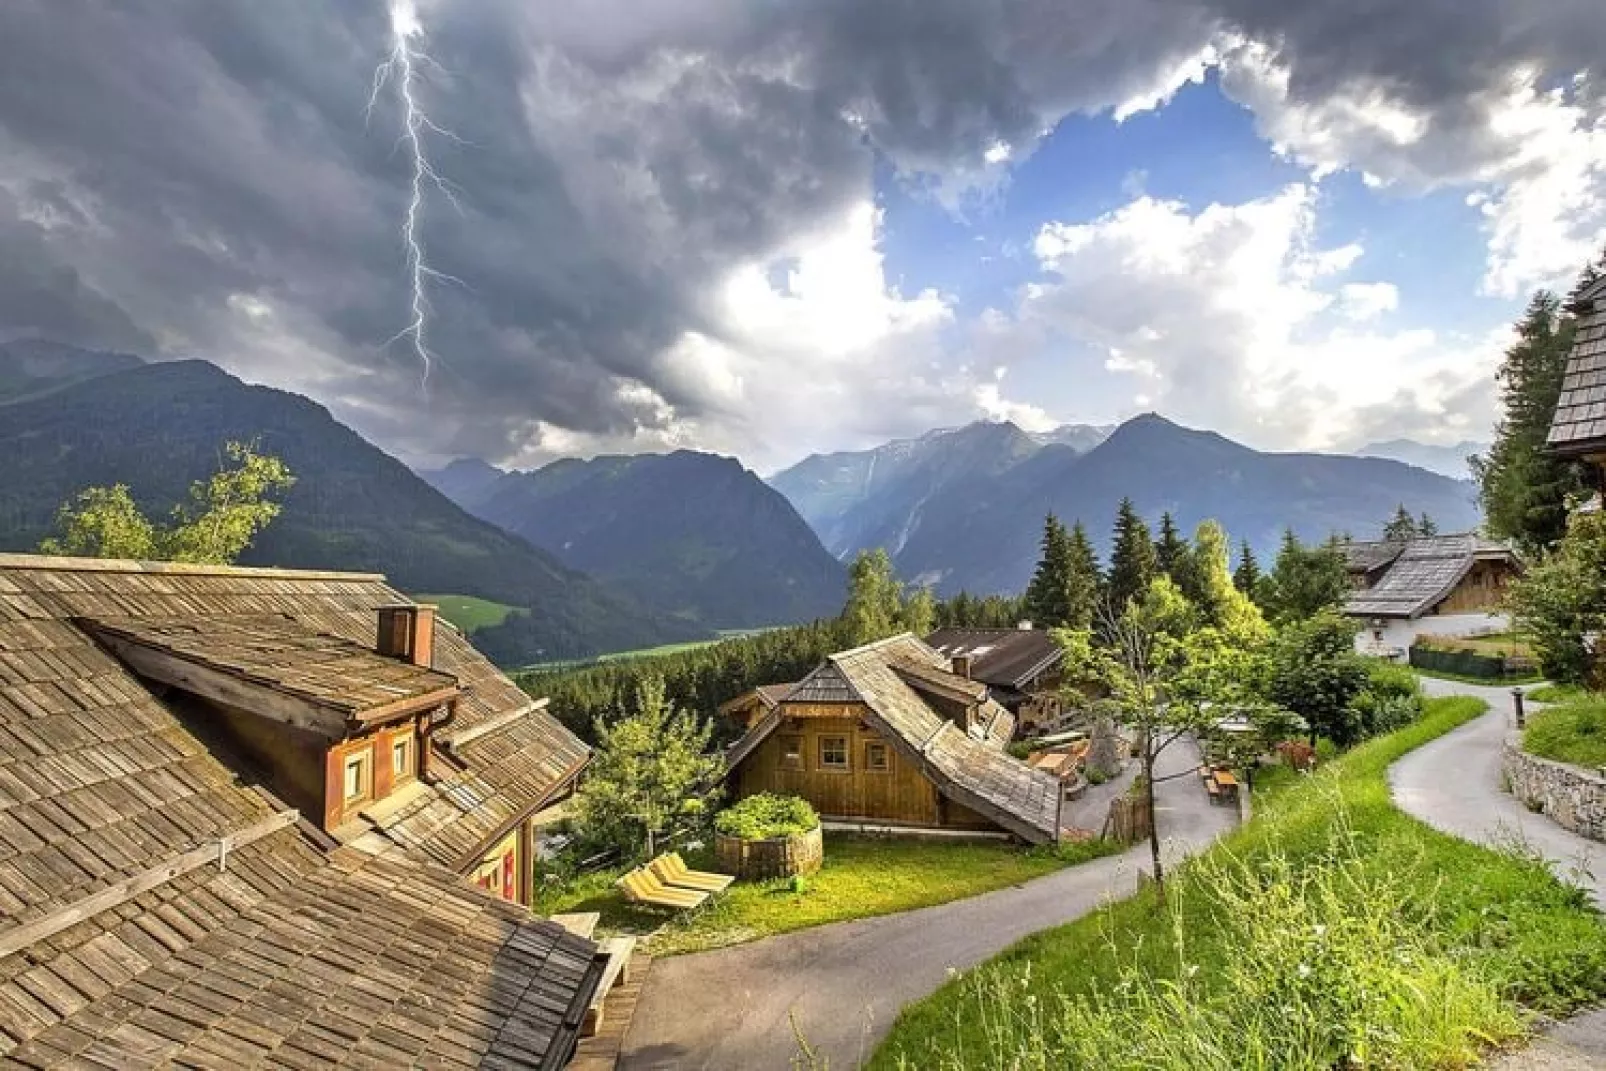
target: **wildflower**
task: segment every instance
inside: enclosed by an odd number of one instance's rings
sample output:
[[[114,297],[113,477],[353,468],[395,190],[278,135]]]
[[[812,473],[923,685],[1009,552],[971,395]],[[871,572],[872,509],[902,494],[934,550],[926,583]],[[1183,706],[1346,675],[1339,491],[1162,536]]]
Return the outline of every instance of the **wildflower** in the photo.
[[[1312,973],[1312,968],[1308,965],[1304,963],[1300,963],[1297,968],[1300,979],[1304,979],[1309,978]]]
[[[695,852],[705,848],[704,842],[700,840],[691,840],[686,843],[685,849],[690,852]]]

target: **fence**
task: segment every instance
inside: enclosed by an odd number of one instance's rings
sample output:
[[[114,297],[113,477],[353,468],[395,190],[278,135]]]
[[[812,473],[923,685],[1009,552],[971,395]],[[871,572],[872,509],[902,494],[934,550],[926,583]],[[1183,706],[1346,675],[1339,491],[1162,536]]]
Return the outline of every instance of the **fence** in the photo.
[[[1409,649],[1409,663],[1416,668],[1496,681],[1524,675],[1532,671],[1532,664],[1526,659],[1480,654],[1470,650],[1447,651],[1414,645]]]

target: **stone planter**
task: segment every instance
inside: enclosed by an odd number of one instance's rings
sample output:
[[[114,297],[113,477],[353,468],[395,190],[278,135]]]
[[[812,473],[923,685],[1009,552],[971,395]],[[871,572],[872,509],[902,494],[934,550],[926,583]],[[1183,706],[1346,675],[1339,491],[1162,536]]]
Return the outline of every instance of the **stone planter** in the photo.
[[[715,833],[715,857],[718,868],[743,880],[761,880],[811,874],[819,870],[823,862],[823,842],[821,826],[803,834],[759,840],[751,840]]]
[[[1544,814],[1566,829],[1593,840],[1606,841],[1606,779],[1602,772],[1534,756],[1522,749],[1520,735],[1510,734],[1504,744],[1504,775],[1512,795],[1529,809]]]

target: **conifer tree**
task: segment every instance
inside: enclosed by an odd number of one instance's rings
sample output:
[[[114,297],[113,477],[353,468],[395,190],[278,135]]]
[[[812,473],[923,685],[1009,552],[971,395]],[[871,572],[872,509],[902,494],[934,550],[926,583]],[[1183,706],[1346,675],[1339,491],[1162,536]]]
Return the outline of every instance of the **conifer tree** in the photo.
[[[1070,560],[1070,583],[1067,593],[1067,628],[1089,630],[1094,620],[1104,583],[1099,560],[1083,524],[1077,520],[1069,536]]]
[[[1173,515],[1169,511],[1162,514],[1159,529],[1159,535],[1155,543],[1155,558],[1158,569],[1182,587],[1180,576],[1185,567],[1190,548],[1177,529]]]
[[[1262,590],[1265,578],[1252,548],[1247,539],[1241,542],[1239,561],[1233,576],[1234,586],[1241,592],[1260,604],[1263,594]]]
[[[1514,541],[1524,550],[1535,552],[1553,547],[1565,534],[1568,497],[1582,493],[1586,485],[1578,464],[1554,457],[1546,448],[1548,432],[1561,391],[1575,324],[1554,294],[1542,290],[1533,296],[1516,328],[1517,340],[1507,351],[1499,373],[1504,411],[1489,453],[1471,460],[1489,535]]]
[[[1119,506],[1113,537],[1107,596],[1114,614],[1121,614],[1129,601],[1147,592],[1151,582],[1159,573],[1154,547],[1148,527],[1137,513],[1131,498],[1125,498]]]
[[[1064,526],[1052,512],[1045,519],[1040,561],[1025,594],[1025,612],[1034,625],[1041,628],[1057,628],[1066,626],[1070,613],[1069,599],[1072,582],[1072,568],[1070,540]]]
[[[1287,529],[1267,587],[1270,612],[1279,624],[1301,621],[1341,605],[1349,592],[1349,581],[1344,555],[1336,539],[1318,546],[1305,547],[1291,530]]]
[[[1417,534],[1425,539],[1436,536],[1440,533],[1437,523],[1427,512],[1423,512],[1420,516],[1417,523]]]
[[[1419,533],[1416,518],[1408,511],[1404,505],[1400,503],[1393,518],[1384,525],[1382,536],[1383,540],[1394,542],[1404,542],[1415,538]]]

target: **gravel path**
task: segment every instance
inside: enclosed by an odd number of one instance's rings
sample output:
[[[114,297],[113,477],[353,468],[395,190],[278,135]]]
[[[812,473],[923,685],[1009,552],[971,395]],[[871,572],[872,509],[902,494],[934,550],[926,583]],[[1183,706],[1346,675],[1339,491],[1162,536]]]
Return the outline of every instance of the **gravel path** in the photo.
[[[1135,890],[1138,872],[1147,865],[1148,847],[1145,843],[1121,855],[1093,861],[1009,889],[917,911],[814,928],[735,947],[654,961],[625,1043],[619,1067],[633,1071],[667,1068],[741,1071],[789,1068],[797,1050],[794,1027],[835,1071],[858,1067],[885,1035],[901,1007],[934,991],[955,971],[982,962],[1027,935],[1067,922]],[[1157,783],[1158,820],[1172,861],[1201,848],[1236,823],[1233,808],[1210,806],[1196,776]],[[1198,765],[1198,752],[1182,740],[1161,755],[1160,773],[1180,772]]]

